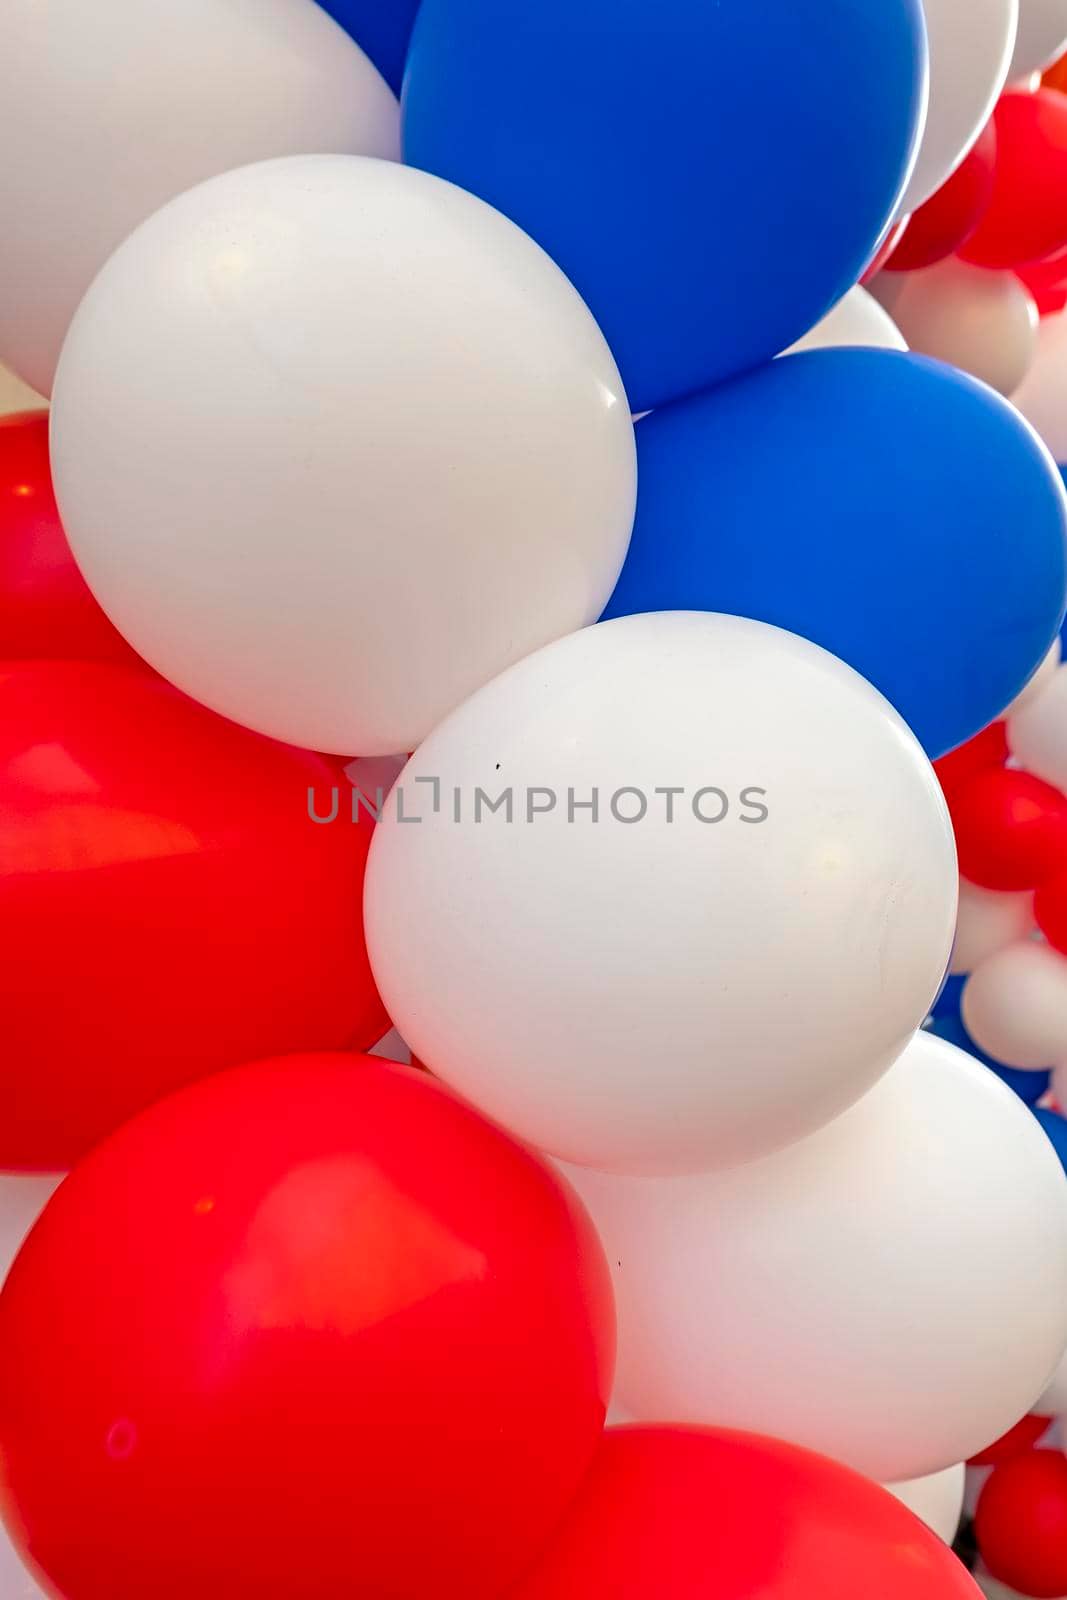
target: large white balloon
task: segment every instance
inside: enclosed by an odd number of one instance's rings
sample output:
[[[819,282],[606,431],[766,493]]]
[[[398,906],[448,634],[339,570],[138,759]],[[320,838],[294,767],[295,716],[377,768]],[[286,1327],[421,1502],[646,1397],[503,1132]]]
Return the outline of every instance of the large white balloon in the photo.
[[[892,317],[912,350],[953,364],[1008,396],[1013,393],[1024,379],[1036,354],[1038,315],[1033,298],[1014,273],[989,271],[952,258],[928,268],[909,273],[880,273],[872,286],[873,292]]]
[[[629,1179],[568,1169],[602,1236],[615,1284],[619,1328],[618,1401],[636,1419],[737,1426],[813,1447],[888,1484],[936,1472],[976,1452],[1030,1409],[1067,1343],[1067,1178],[1042,1128],[1010,1090],[966,1053],[921,1032],[876,1087],[835,1122],[788,1149],[730,1172],[683,1178]]]
[[[395,97],[366,56],[320,7],[305,0],[186,0],[163,6],[131,0],[0,0],[0,214],[4,221],[0,259],[0,357],[43,394],[49,393],[62,340],[78,302],[111,252],[138,223],[175,195],[206,178],[251,161],[292,153],[334,151],[395,158],[399,152],[399,111]]]
[[[1021,1069],[1039,1070],[1067,1060],[1067,958],[1043,943],[1028,941],[1007,946],[980,962],[967,980],[962,991],[961,1014],[968,1033],[980,1049],[1001,1063]]]
[[[855,286],[808,332],[783,354],[794,354],[813,349],[856,346],[892,349],[904,352],[908,347],[904,338],[886,311],[865,288]]]
[[[915,167],[897,213],[906,216],[934,194],[953,173],[978,138],[1007,79],[1015,48],[1020,0],[948,0],[923,0],[929,46],[930,74],[929,108]]]
[[[1013,756],[1028,771],[1062,790],[1067,790],[1067,665],[1058,665],[1050,675],[1046,675],[1036,694],[1021,699],[1021,704],[1011,710],[1007,723],[1007,738]]]
[[[1009,76],[1013,82],[1050,65],[1067,47],[1067,0],[1020,0],[1018,34]]]
[[[955,975],[968,974],[990,955],[1025,938],[1034,925],[1032,892],[1004,892],[985,889],[961,879],[959,889],[959,903],[956,936],[949,970]]]
[[[364,901],[369,949],[386,1007],[417,1058],[524,1140],[570,1160],[621,1171],[692,1171],[744,1159],[807,1133],[851,1102],[888,1066],[927,1011],[950,954],[956,898],[953,839],[936,781],[918,743],[879,693],[839,660],[796,636],[748,619],[701,613],[660,613],[620,618],[564,639],[511,668],[458,709],[419,749],[403,773],[373,842]],[[512,818],[477,801],[511,794]],[[399,821],[399,806],[424,818],[418,827]]]
[[[945,1542],[951,1545],[958,1530],[963,1508],[966,1480],[966,1466],[961,1462],[934,1474],[887,1485],[888,1490],[918,1516]]]
[[[1067,310],[1042,319],[1038,331],[1036,352],[1028,374],[1011,397],[1014,405],[1036,430],[1057,462],[1067,464]]]
[[[365,756],[410,750],[448,710],[496,672],[546,642],[596,619],[611,593],[629,542],[635,498],[635,446],[628,406],[614,361],[589,311],[551,259],[508,219],[464,190],[412,168],[349,156],[304,156],[239,169],[188,192],[150,219],[113,256],[79,309],[62,355],[52,409],[53,470],[65,526],[82,569],[110,617],[153,665],[198,700],[256,730],[311,748]]]

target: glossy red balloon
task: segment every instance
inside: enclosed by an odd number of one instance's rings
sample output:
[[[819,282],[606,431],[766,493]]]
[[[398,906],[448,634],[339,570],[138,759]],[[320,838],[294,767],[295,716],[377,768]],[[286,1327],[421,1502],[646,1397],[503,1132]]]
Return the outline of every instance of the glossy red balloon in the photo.
[[[1022,265],[1015,269],[1017,275],[1033,296],[1041,315],[1053,315],[1067,304],[1067,248],[1040,261]]]
[[[1012,769],[996,768],[980,772],[958,788],[950,788],[947,797],[956,837],[960,873],[971,882],[987,888],[1005,890],[1031,890],[1067,868],[1067,799],[1057,789],[1028,773]]]
[[[933,265],[955,253],[975,231],[992,197],[997,145],[996,125],[990,120],[972,149],[956,171],[930,199],[913,213],[908,227],[886,263],[885,270],[892,272],[917,270]]]
[[[1024,1417],[998,1439],[969,1460],[968,1464],[972,1466],[994,1466],[1030,1451],[1047,1431],[1050,1425],[1051,1418],[1031,1414]]]
[[[1067,1594],[1067,1460],[1059,1450],[1043,1449],[1029,1452],[995,1468],[980,1493],[975,1518],[975,1536],[981,1556],[990,1574],[1021,1594],[1045,1600]]]
[[[1067,246],[1067,96],[1054,89],[1042,88],[1035,93],[1013,92],[1004,95],[996,108],[997,151],[992,194],[979,225],[959,253],[976,264],[993,267],[1012,267],[1042,259]]]
[[[906,216],[894,224],[886,234],[860,279],[860,284],[864,286],[868,285],[893,255],[899,246],[910,224],[911,216]]]
[[[948,1547],[885,1490],[830,1460],[790,1445],[753,1435],[706,1429],[624,1428],[608,1430],[591,1472],[546,1553],[510,1600],[829,1600],[980,1600],[976,1586]]]
[[[52,487],[48,447],[48,412],[33,412],[0,417],[0,660],[24,657],[73,658],[119,662],[149,670],[104,615],[77,568],[59,518]]]
[[[1005,723],[997,720],[959,747],[934,762],[934,769],[945,793],[959,789],[977,773],[996,767],[1004,767],[1009,755]]]
[[[573,1193],[542,1162],[424,1074],[364,1057],[339,1055],[281,1059],[221,1074],[155,1106],[93,1152],[58,1191],[19,1257],[0,1298],[0,1431],[9,1527],[68,1600],[459,1600],[490,1600],[533,1557],[574,1493],[599,1443],[613,1364],[614,1318],[608,1269],[592,1226]]]
[[[389,1027],[370,973],[362,932],[362,879],[373,826],[365,816],[318,826],[309,819],[308,790],[315,785],[318,814],[329,816],[334,777],[318,758],[251,734],[203,709],[154,676],[86,662],[25,662],[0,669],[0,1168],[62,1169],[127,1116],[185,1082],[248,1059],[289,1050],[373,1044]]]

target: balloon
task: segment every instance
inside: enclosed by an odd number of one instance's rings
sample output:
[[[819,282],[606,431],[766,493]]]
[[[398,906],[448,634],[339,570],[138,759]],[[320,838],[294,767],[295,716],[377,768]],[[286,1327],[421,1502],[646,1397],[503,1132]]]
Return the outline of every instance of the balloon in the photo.
[[[1063,954],[1067,954],[1067,866],[1064,871],[1040,886],[1034,898],[1034,915],[1038,926],[1050,944]]]
[[[1037,670],[1025,686],[1006,709],[1003,714],[1006,719],[1011,718],[1025,706],[1033,703],[1051,684],[1055,678],[1062,659],[1062,642],[1057,636]]]
[[[144,665],[102,612],[77,568],[59,520],[49,469],[47,412],[0,417],[0,658],[38,657],[95,659],[137,666]]]
[[[1067,959],[1047,946],[1029,941],[1007,947],[984,960],[969,977],[963,992],[962,1013],[964,1024],[980,1047],[1011,1066],[1037,1069],[1067,1059]]]
[[[850,290],[822,320],[784,353],[792,354],[811,349],[847,346],[870,346],[905,351],[908,345],[889,316],[867,290],[857,286]]]
[[[1067,1355],[1061,1361],[1048,1385],[1039,1400],[1038,1406],[1041,1411],[1048,1414],[1062,1417],[1067,1411]]]
[[[976,1509],[975,1531],[982,1558],[989,1571],[1029,1597],[1058,1597],[1067,1590],[1067,1461],[1059,1450],[1036,1450],[996,1467],[983,1489]]]
[[[1033,1115],[1002,1084],[949,1044],[921,1031],[881,1081],[838,1120],[784,1151],[725,1173],[682,1178],[624,1179],[575,1169],[572,1175],[600,1233],[614,1276],[619,1324],[618,1401],[635,1418],[768,1429],[889,1482],[930,1474],[971,1455],[1022,1415],[1040,1393],[1067,1343],[1067,1181]]]
[[[1061,251],[1040,261],[1018,265],[1014,270],[1033,296],[1042,316],[1055,315],[1067,305],[1067,251]]]
[[[318,0],[323,7],[356,41],[371,60],[393,90],[399,95],[410,35],[418,7],[418,0]]]
[[[1027,377],[1012,398],[1012,403],[1037,431],[1056,460],[1067,460],[1067,311],[1043,320],[1039,326],[1036,355]]]
[[[1007,735],[1012,754],[1028,770],[1059,789],[1067,789],[1067,666],[1059,666],[1042,686],[1039,693],[1031,700],[1025,701],[1013,714],[1007,724]]]
[[[452,185],[394,164],[325,155],[267,163],[223,176],[183,196],[146,223],[114,256],[78,312],[65,348],[53,405],[53,466],[64,525],[88,582],[118,627],[153,665],[194,697],[255,730],[316,749],[368,755],[409,751],[451,707],[515,658],[598,617],[621,567],[631,529],[635,489],[633,427],[614,361],[586,308],[550,260],[506,219]]]
[[[965,25],[962,20],[958,0],[923,0],[930,55],[930,104],[916,164],[900,206],[901,212],[913,212],[932,197],[959,167],[989,119],[1008,75],[1016,42],[1020,0],[967,0]]]
[[[963,256],[981,266],[1010,267],[1044,258],[1067,246],[1067,97],[1055,90],[1041,89],[1035,93],[1014,92],[1003,95],[996,110],[997,153],[992,196],[979,225],[963,247]]]
[[[1050,1418],[1044,1415],[1027,1414],[991,1444],[970,1458],[969,1466],[994,1466],[1030,1451],[1048,1430]]]
[[[1044,1108],[1035,1108],[1034,1114],[1048,1137],[1063,1167],[1067,1171],[1067,1119],[1057,1112]]]
[[[1036,354],[1038,317],[1037,307],[1025,285],[1012,273],[987,271],[953,258],[926,269],[905,274],[883,275],[872,290],[899,327],[911,349],[957,366],[1007,396],[1020,386]]]
[[[1067,799],[1060,791],[1029,773],[1012,769],[994,768],[977,775],[959,789],[950,792],[949,799],[961,872],[978,886],[992,890],[1019,891],[1034,888],[1067,867]]]
[[[1013,81],[1052,64],[1067,45],[1067,0],[1020,0],[1019,30],[1009,77]]]
[[[890,225],[884,233],[872,257],[858,281],[861,287],[868,287],[873,280],[895,253],[910,224],[910,217],[904,216]]]
[[[1005,765],[1009,755],[1004,721],[998,720],[934,763],[934,769],[945,793],[950,796],[979,772]]]
[[[0,1294],[0,1436],[12,1530],[67,1600],[293,1600],[335,1600],[345,1592],[413,1600],[435,1593],[495,1597],[533,1556],[576,1489],[600,1439],[612,1366],[611,1286],[597,1238],[576,1199],[541,1163],[424,1075],[366,1056],[309,1055],[258,1063],[198,1084],[135,1119],[83,1161],[48,1206]]]
[[[964,375],[914,355],[864,350],[826,350],[775,363],[706,395],[658,411],[637,426],[640,494],[630,552],[605,615],[697,608],[757,617],[813,639],[854,667],[892,702],[932,756],[940,755],[986,726],[1022,687],[1045,655],[1063,617],[1067,580],[1064,485],[1047,454],[1009,405]]]
[[[961,879],[959,890],[959,905],[956,936],[950,968],[954,974],[967,974],[989,955],[1026,937],[1034,924],[1034,898],[1031,893],[991,891]]]
[[[882,1489],[828,1460],[776,1440],[723,1431],[656,1427],[609,1429],[580,1492],[539,1563],[515,1591],[514,1600],[648,1600],[752,1600],[856,1600],[901,1600],[981,1600],[970,1576],[940,1540]]]
[[[16,413],[37,409],[45,403],[39,395],[14,374],[4,367],[0,365],[0,418]]]
[[[934,1474],[886,1486],[888,1490],[926,1524],[941,1539],[950,1546],[955,1538],[961,1518],[965,1488],[966,1468],[962,1462]]]
[[[992,195],[997,145],[995,123],[991,120],[985,126],[972,149],[946,183],[923,205],[914,212],[903,235],[884,265],[889,273],[906,272],[930,266],[954,253],[974,231]]]
[[[330,816],[332,775],[318,758],[266,742],[214,717],[149,675],[83,662],[32,662],[0,668],[0,1044],[0,1167],[62,1169],[128,1115],[182,1083],[264,1052],[372,1043],[389,1028],[367,966],[359,908],[360,886],[372,827],[365,812],[317,827],[310,816]]]
[[[935,1017],[923,1027],[932,1034],[974,1057],[982,1066],[991,1071],[1024,1103],[1032,1106],[1048,1091],[1051,1075],[1049,1069],[1019,1069],[1005,1065],[981,1050],[968,1033],[960,1017],[947,1014]]]
[[[48,0],[3,0],[4,49],[0,58],[0,147],[20,153],[0,171],[4,245],[0,268],[0,357],[43,394],[49,394],[61,344],[79,301],[115,247],[150,213],[192,184],[245,163],[301,152],[338,151],[384,157],[398,155],[398,110],[395,98],[370,62],[325,14],[306,0],[185,0],[160,12],[138,0]],[[223,280],[236,269],[232,256],[218,267]],[[115,330],[120,351],[125,330]]]
[[[744,1],[662,0],[656,6],[625,0],[543,0],[519,14],[495,0],[423,0],[411,42],[403,95],[404,159],[470,189],[517,221],[560,263],[596,316],[619,363],[634,411],[645,411],[776,355],[816,323],[860,276],[895,211],[910,170],[926,96],[926,52],[918,0],[856,0],[829,10],[820,0],[771,0],[756,9]],[[833,118],[811,114],[819,105],[833,105]]]
[[[574,634],[509,669],[449,717],[414,754],[375,833],[364,899],[369,951],[386,1008],[417,1058],[519,1137],[564,1159],[620,1171],[689,1172],[750,1157],[805,1134],[858,1097],[890,1063],[927,1012],[949,957],[957,900],[954,851],[939,788],[914,739],[877,693],[840,663],[800,639],[745,619],[681,613],[628,619]]]

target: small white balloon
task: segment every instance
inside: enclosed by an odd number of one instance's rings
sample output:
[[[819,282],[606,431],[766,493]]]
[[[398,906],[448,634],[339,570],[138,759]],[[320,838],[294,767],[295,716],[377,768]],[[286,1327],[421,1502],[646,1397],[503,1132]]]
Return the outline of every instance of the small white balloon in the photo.
[[[1009,77],[1013,81],[1050,66],[1067,49],[1067,0],[1020,0],[1018,32]]]
[[[1008,396],[1022,383],[1036,354],[1038,317],[1035,301],[1014,273],[992,271],[953,258],[911,273],[879,273],[871,290],[892,317],[911,349],[956,366]]]
[[[916,1515],[947,1544],[951,1545],[958,1531],[963,1507],[966,1482],[966,1465],[959,1463],[934,1474],[886,1485],[887,1489]]]
[[[898,211],[901,216],[911,212],[934,194],[959,166],[986,124],[1007,78],[1015,50],[1020,0],[967,0],[963,8],[957,0],[923,0],[929,47],[930,77],[929,109],[915,167]]]
[[[1057,462],[1067,463],[1067,310],[1041,319],[1037,337],[1036,351],[1028,373],[1011,397],[1016,408],[1034,427]]]
[[[1028,892],[1004,892],[985,889],[960,878],[956,937],[949,971],[955,975],[968,974],[990,955],[1025,938],[1033,927],[1033,894]]]
[[[814,327],[783,354],[794,354],[814,349],[857,346],[893,349],[903,352],[908,348],[902,335],[886,311],[865,288],[854,286]]]
[[[618,1317],[617,1400],[638,1420],[714,1424],[767,1433],[823,1452],[885,1483],[931,1474],[973,1454],[1028,1412],[1067,1343],[1067,1179],[1050,1143],[1033,1115],[997,1077],[950,1044],[921,1031],[876,1087],[835,1122],[784,1151],[725,1173],[658,1179],[624,1178],[567,1169],[600,1233],[613,1274]]]
[[[52,408],[52,464],[63,521],[80,566],[106,612],[146,659],[187,693],[237,722],[296,745],[363,756],[410,751],[455,704],[518,657],[597,618],[613,590],[632,531],[636,476],[633,425],[615,362],[589,310],[548,255],[508,219],[463,189],[411,168],[352,156],[303,156],[242,168],[191,190],[148,220],[113,256],[79,309],[63,351]]]
[[[957,887],[952,833],[933,771],[911,733],[873,687],[837,659],[799,637],[742,617],[679,612],[628,616],[573,635],[520,662],[457,709],[414,754],[375,833],[366,879],[365,914],[369,950],[385,1006],[420,1061],[522,1139],[565,1159],[621,1171],[691,1171],[744,1159],[799,1137],[845,1108],[885,1070],[926,1014],[949,958]]]
[[[321,8],[304,0],[183,0],[177,5],[146,5],[143,0],[3,0],[0,68],[0,214],[3,218],[3,247],[0,251],[0,357],[43,394],[50,394],[58,352],[76,307],[98,270],[130,231],[165,202],[203,179],[252,161],[293,153],[334,151],[394,158],[399,156],[399,110],[395,97],[368,58]]]
[[[0,417],[26,411],[38,410],[47,405],[46,401],[8,369],[0,366]]]
[[[1067,1059],[1067,959],[1046,944],[1028,940],[1002,949],[979,964],[962,987],[961,1014],[966,1030],[978,1047],[998,1062],[1021,1069],[1038,1070]]]
[[[1006,730],[1009,747],[1014,758],[1024,769],[1060,789],[1067,790],[1067,665],[1060,665],[1042,681],[1039,692],[1025,699],[1009,716]]]
[[[1040,665],[1024,687],[1002,714],[1003,718],[1010,719],[1025,706],[1035,701],[1052,682],[1061,664],[1062,655],[1061,640],[1057,637]]]

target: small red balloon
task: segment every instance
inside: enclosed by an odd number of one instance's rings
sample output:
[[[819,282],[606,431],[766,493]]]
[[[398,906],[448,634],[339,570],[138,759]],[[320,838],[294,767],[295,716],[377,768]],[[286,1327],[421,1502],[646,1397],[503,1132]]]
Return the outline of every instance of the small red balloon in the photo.
[[[0,658],[80,658],[147,667],[108,620],[80,574],[61,525],[53,491],[49,461],[47,411],[0,417]]]
[[[898,248],[910,224],[910,215],[902,218],[889,229],[879,245],[873,257],[860,278],[860,284],[865,287],[875,278]]]
[[[1067,246],[1067,96],[1054,89],[1043,88],[1034,93],[1012,92],[1002,96],[995,113],[997,148],[992,195],[979,225],[960,252],[967,260],[989,267],[1012,267],[1042,259]]]
[[[335,777],[318,758],[249,733],[203,709],[155,676],[87,662],[24,662],[0,669],[0,1168],[61,1170],[125,1118],[186,1081],[268,1053],[373,1044],[390,1026],[371,977],[362,930],[362,880],[373,824],[342,812],[328,825],[309,820],[309,788],[315,790],[316,814],[329,817]]]
[[[913,213],[908,228],[886,263],[885,270],[892,272],[911,271],[929,267],[957,252],[976,230],[992,197],[997,145],[996,125],[990,120],[974,146],[957,170],[933,196]]]
[[[491,1600],[532,1560],[578,1487],[600,1441],[615,1349],[609,1272],[592,1225],[574,1194],[545,1164],[424,1074],[365,1057],[334,1055],[261,1062],[202,1082],[148,1110],[91,1154],[56,1193],[16,1261],[0,1299],[0,1443],[10,1526],[17,1540],[67,1600],[424,1600],[445,1596]]]
[[[1023,1595],[1043,1600],[1067,1594],[1067,1460],[1059,1450],[1042,1449],[1030,1452],[996,1467],[981,1490],[975,1516],[975,1538],[984,1564],[993,1576]]]
[[[1067,303],[1067,248],[1041,261],[1021,265],[1015,269],[1017,275],[1033,296],[1041,315],[1053,315]]]
[[[1028,773],[1012,769],[996,768],[978,773],[960,787],[950,789],[947,797],[955,831],[960,874],[971,882],[992,890],[1032,890],[1067,867],[1067,800],[1057,789]]]
[[[1028,1414],[990,1445],[969,1460],[968,1466],[994,1466],[1030,1451],[1047,1431],[1051,1421],[1048,1417]]]
[[[1004,767],[1009,755],[1005,722],[999,721],[991,724],[965,743],[933,763],[935,770],[945,794],[958,789],[978,773],[996,767]]]
[[[743,1600],[927,1600],[981,1600],[976,1586],[950,1549],[885,1490],[834,1462],[797,1447],[753,1435],[707,1429],[625,1428],[608,1430],[590,1473],[544,1556],[509,1600]]]

